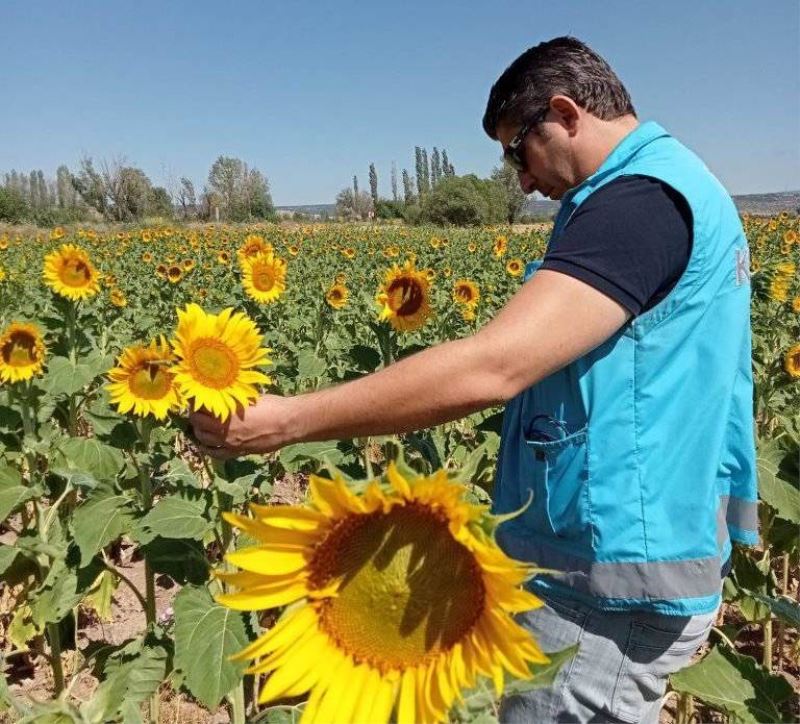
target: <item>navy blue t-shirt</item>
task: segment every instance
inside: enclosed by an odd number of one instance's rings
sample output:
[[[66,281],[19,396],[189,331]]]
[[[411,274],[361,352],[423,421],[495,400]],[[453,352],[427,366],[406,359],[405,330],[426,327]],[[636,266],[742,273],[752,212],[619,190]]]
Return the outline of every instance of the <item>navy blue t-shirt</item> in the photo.
[[[687,266],[692,246],[692,214],[684,198],[671,187],[652,177],[632,175],[617,178],[594,192],[578,207],[560,235],[547,249],[541,268],[564,273],[587,283],[615,300],[631,312],[634,317],[651,308],[664,298],[676,284]]]

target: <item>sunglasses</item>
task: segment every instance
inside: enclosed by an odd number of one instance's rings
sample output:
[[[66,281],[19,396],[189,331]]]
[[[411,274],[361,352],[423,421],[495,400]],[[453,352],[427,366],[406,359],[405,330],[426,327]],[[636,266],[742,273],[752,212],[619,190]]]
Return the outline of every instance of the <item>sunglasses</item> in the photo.
[[[543,121],[549,111],[549,107],[533,119],[525,123],[514,137],[504,149],[503,156],[506,163],[519,172],[525,172],[527,166],[522,148],[522,145],[527,134],[537,125]]]

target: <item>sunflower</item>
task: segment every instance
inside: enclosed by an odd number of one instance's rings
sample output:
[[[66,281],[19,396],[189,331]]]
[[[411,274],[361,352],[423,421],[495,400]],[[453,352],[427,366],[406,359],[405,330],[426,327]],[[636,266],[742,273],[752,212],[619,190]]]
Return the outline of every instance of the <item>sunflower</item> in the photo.
[[[88,298],[95,295],[99,290],[99,274],[85,251],[72,244],[63,244],[59,250],[53,252],[45,257],[43,274],[46,284],[55,292],[74,301]]]
[[[148,251],[149,252],[144,252],[141,257],[142,261],[146,263],[151,263],[153,258],[152,254]]]
[[[204,312],[197,304],[189,303],[184,310],[178,310],[178,326],[172,345],[180,362],[172,369],[182,395],[193,400],[196,408],[204,408],[224,421],[239,405],[246,406],[259,396],[254,384],[271,382],[268,376],[251,368],[271,363],[266,354],[271,350],[261,347],[263,337],[254,323],[244,314],[228,308],[216,315]]]
[[[54,228],[50,233],[50,240],[57,241],[63,238],[66,234],[65,230],[60,226]]]
[[[382,306],[379,316],[379,320],[387,320],[396,331],[413,331],[423,326],[432,313],[429,301],[430,283],[425,271],[417,271],[412,261],[407,261],[402,268],[396,265],[386,272],[384,282],[375,300]]]
[[[6,271],[5,270],[1,265],[0,267],[0,281],[4,281],[6,279],[7,275]]]
[[[356,255],[356,252],[354,248],[350,247],[347,247],[341,250],[341,254],[351,261]]]
[[[248,296],[260,303],[270,303],[276,301],[280,295],[284,292],[286,287],[285,283],[287,268],[286,262],[275,255],[271,250],[246,259],[243,263],[243,271],[242,284]]]
[[[470,253],[474,253],[477,249],[477,244],[474,242],[469,242],[467,246],[467,248]]]
[[[124,293],[120,289],[115,287],[116,288],[112,288],[109,294],[111,303],[116,307],[121,308],[127,306],[127,299]]]
[[[183,270],[187,272],[193,270],[196,265],[195,259],[187,258],[182,263]]]
[[[330,287],[325,296],[326,302],[333,308],[338,310],[346,306],[349,293],[348,289],[342,284],[336,283]]]
[[[116,405],[120,413],[127,413],[132,409],[135,414],[143,417],[152,413],[157,419],[165,419],[170,409],[180,407],[180,396],[175,383],[175,378],[169,367],[174,361],[174,354],[162,334],[159,341],[153,340],[148,347],[140,345],[133,345],[125,348],[118,358],[118,366],[111,369],[107,374],[111,382],[106,386],[111,398],[111,402]]]
[[[480,294],[479,289],[476,283],[467,279],[459,279],[454,283],[453,294],[454,301],[460,304],[471,306],[476,305],[480,298]]]
[[[168,268],[166,272],[166,277],[169,282],[174,284],[180,281],[183,276],[183,271],[180,266],[176,264],[171,264]]]
[[[522,275],[523,271],[523,265],[521,259],[516,258],[508,261],[506,265],[506,270],[509,275],[516,277]]]
[[[397,724],[443,721],[463,689],[474,686],[479,675],[491,677],[499,696],[503,690],[505,669],[518,678],[530,678],[529,662],[548,662],[532,636],[508,615],[536,608],[542,601],[519,586],[534,572],[528,566],[507,558],[491,536],[492,520],[486,508],[465,501],[465,486],[449,479],[442,469],[430,477],[406,478],[392,462],[383,481],[370,481],[360,498],[342,481],[310,477],[311,506],[249,506],[254,518],[223,512],[225,519],[259,541],[259,545],[227,554],[226,561],[244,570],[213,575],[241,590],[217,596],[218,603],[237,610],[252,611],[292,604],[275,626],[231,658],[236,660],[259,659],[245,673],[272,672],[259,696],[259,703],[310,693],[301,722],[388,722],[394,709]]]
[[[784,360],[784,367],[786,372],[793,378],[800,378],[800,344],[796,344],[787,351]]]
[[[299,251],[299,247],[295,244],[290,244],[287,248],[288,253],[292,256],[294,257],[298,255]]]
[[[792,308],[794,312],[800,314],[800,296],[796,296],[792,301]]]
[[[797,231],[793,230],[787,230],[783,235],[783,240],[785,243],[790,245],[798,242],[798,235]]]
[[[217,261],[221,264],[226,265],[230,263],[230,256],[227,251],[220,251],[217,256]]]
[[[268,252],[272,252],[273,248],[272,244],[266,241],[263,236],[256,234],[251,234],[246,237],[243,245],[238,249],[237,254],[240,264],[243,264],[245,260],[256,256],[261,253]]]
[[[0,336],[0,381],[7,382],[16,382],[30,379],[42,371],[46,352],[41,332],[36,325],[19,322],[12,322]]]
[[[506,253],[508,244],[508,238],[502,235],[498,235],[495,240],[493,247],[493,253],[496,258],[500,258]]]
[[[340,273],[335,276],[334,280],[336,284],[340,284],[341,285],[345,284],[346,280],[346,276],[344,273]]]
[[[158,264],[155,271],[156,275],[163,279],[167,279],[167,269],[166,265],[162,264]]]

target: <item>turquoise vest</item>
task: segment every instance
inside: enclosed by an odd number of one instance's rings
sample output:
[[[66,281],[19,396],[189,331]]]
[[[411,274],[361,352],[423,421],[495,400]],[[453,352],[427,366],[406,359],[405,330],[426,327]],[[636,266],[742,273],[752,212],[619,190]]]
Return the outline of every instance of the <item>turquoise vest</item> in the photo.
[[[576,597],[605,610],[645,609],[676,615],[712,612],[720,602],[721,566],[730,552],[731,540],[754,545],[758,534],[751,353],[749,253],[738,213],[729,195],[700,159],[654,122],[646,122],[623,139],[594,174],[564,196],[550,240],[557,239],[574,212],[594,191],[621,175],[644,175],[662,180],[685,197],[693,216],[693,247],[688,265],[677,285],[658,305],[637,317],[595,350],[517,395],[506,407],[495,485],[495,513],[508,513],[532,501],[522,514],[500,526],[497,540],[510,556],[560,571],[556,574],[536,576],[529,584],[534,591]],[[525,270],[528,280],[541,262],[531,262]]]

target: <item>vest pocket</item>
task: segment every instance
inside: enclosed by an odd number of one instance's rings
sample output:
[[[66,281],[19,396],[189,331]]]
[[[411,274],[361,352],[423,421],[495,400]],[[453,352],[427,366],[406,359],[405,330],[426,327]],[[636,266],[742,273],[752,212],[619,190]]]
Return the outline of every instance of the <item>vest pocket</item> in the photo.
[[[533,500],[526,514],[528,522],[540,530],[550,531],[559,537],[590,540],[590,519],[587,450],[587,427],[560,439],[546,441],[525,439],[532,461],[530,487],[533,493]]]

